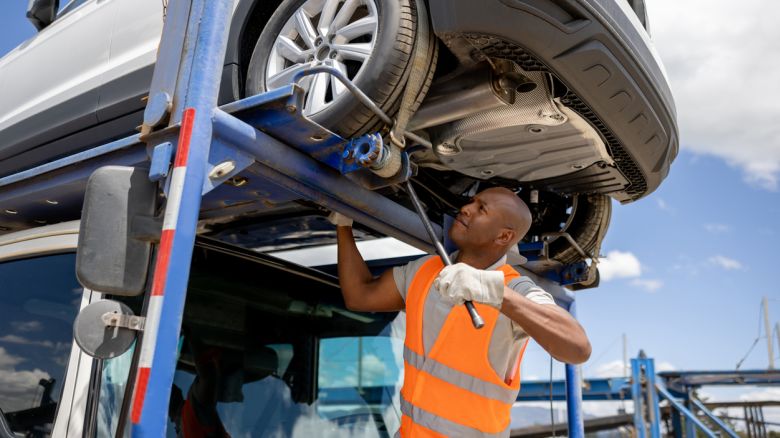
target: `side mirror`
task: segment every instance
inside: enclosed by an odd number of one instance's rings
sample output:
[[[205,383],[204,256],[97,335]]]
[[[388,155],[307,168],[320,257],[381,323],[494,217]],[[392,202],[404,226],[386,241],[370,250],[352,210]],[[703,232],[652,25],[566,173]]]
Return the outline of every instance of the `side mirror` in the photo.
[[[98,169],[91,175],[87,183],[80,227],[76,261],[76,273],[78,281],[86,288],[101,292],[124,296],[137,296],[144,292],[151,255],[152,241],[159,238],[163,224],[154,217],[157,198],[157,184],[149,180],[147,169],[117,166],[107,166]]]
[[[26,15],[28,19],[35,27],[39,31],[51,24],[55,19],[59,6],[59,0],[29,0]]]

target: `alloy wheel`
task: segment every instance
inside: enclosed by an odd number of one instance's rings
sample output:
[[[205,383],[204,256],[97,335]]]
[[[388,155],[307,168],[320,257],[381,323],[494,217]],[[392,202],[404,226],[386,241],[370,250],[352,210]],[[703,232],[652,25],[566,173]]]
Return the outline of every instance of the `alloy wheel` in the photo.
[[[266,67],[266,89],[273,89],[289,84],[296,73],[311,66],[324,65],[335,67],[349,78],[354,81],[361,72],[374,50],[378,28],[378,18],[377,7],[373,0],[309,0],[302,4],[288,20],[275,40]],[[319,73],[305,78],[299,83],[306,91],[303,113],[308,116],[321,111],[329,106],[347,90],[337,79],[326,73]]]

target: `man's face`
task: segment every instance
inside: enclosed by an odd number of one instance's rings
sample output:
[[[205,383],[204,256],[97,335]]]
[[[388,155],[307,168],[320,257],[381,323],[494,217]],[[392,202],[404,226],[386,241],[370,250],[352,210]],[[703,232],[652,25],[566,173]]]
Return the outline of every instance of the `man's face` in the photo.
[[[488,189],[474,196],[471,201],[462,207],[449,232],[449,236],[460,249],[468,249],[488,248],[502,244],[501,238],[505,236],[508,230],[512,230],[512,223],[509,213],[507,194],[501,191],[493,189]]]

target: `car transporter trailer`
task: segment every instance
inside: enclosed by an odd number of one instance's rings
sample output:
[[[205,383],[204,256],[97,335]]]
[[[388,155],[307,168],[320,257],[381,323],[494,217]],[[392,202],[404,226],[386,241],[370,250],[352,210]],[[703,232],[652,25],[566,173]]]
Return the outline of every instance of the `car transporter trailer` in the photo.
[[[121,296],[145,295],[142,316],[105,311],[84,327],[76,326],[76,340],[107,328],[133,334],[129,338],[137,343],[128,384],[133,396],[124,404],[118,430],[130,420],[132,436],[155,437],[164,435],[190,267],[199,216],[206,208],[221,208],[224,185],[231,185],[233,197],[256,198],[260,188],[281,188],[328,209],[350,217],[373,230],[432,253],[439,244],[431,244],[430,231],[439,240],[447,235],[440,226],[373,191],[378,188],[404,184],[415,172],[406,155],[402,155],[401,171],[389,179],[379,177],[363,166],[381,146],[381,137],[373,134],[346,140],[312,122],[302,114],[303,89],[294,83],[220,107],[216,105],[231,9],[231,1],[172,0],[167,8],[164,28],[140,134],[63,158],[0,179],[0,209],[8,213],[4,218],[19,229],[30,228],[38,221],[57,222],[66,211],[71,217],[82,208],[76,275],[85,287]],[[582,382],[579,366],[566,365],[566,389],[569,437],[583,437]],[[309,74],[326,72],[337,77],[359,100],[390,125],[392,121],[342,74],[326,67],[314,67],[297,75],[294,82]],[[546,275],[561,285],[583,280],[581,265]],[[574,295],[561,287],[552,292],[558,303],[574,314]],[[258,178],[249,183],[238,175],[251,166]],[[128,341],[121,345],[101,345],[116,354],[130,347]],[[163,213],[156,216],[159,191],[164,192]],[[533,253],[545,244],[540,241],[523,248]],[[153,247],[157,247],[152,271],[148,273]],[[426,141],[407,132],[410,142]]]

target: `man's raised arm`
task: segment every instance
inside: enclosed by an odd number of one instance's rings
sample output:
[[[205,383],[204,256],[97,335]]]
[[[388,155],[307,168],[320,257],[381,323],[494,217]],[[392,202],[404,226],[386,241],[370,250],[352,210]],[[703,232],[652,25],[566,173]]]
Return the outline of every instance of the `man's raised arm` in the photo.
[[[333,213],[329,219],[337,226],[338,258],[338,276],[346,306],[351,310],[362,311],[398,311],[404,309],[404,301],[396,286],[391,268],[378,277],[374,278],[358,250],[352,233],[351,220],[341,215]]]

